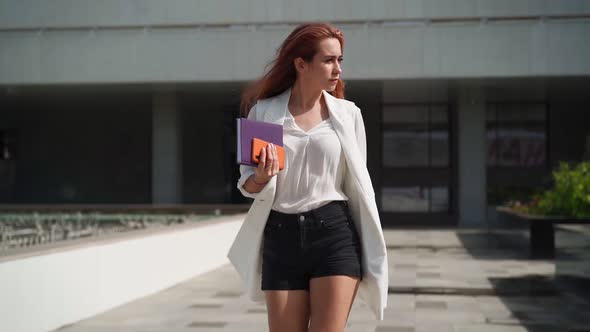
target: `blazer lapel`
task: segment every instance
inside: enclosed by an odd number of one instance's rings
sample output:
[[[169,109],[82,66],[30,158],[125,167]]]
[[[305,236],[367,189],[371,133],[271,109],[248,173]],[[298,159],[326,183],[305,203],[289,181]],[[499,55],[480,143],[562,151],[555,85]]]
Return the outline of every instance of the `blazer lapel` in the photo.
[[[345,106],[337,102],[339,101],[330,94],[324,91],[325,100],[336,132],[341,142],[349,170],[355,180],[357,181],[360,191],[370,196],[374,196],[370,179],[368,172],[362,162],[361,154],[356,140],[355,133],[356,133],[351,116],[345,117],[340,114],[347,114],[340,109]]]
[[[263,114],[263,121],[278,124],[283,125],[286,116],[288,111],[288,103],[290,98],[291,92],[291,88],[287,88],[284,92],[269,100],[265,104],[267,105],[262,105],[266,110]]]

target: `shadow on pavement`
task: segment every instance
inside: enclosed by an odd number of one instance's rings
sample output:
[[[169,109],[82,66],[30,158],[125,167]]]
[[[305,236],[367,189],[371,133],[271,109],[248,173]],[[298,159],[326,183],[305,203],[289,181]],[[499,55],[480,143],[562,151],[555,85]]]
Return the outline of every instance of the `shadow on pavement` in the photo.
[[[472,233],[458,231],[457,235],[468,254],[477,260],[496,260],[517,261],[510,264],[522,264],[522,273],[505,276],[487,276],[491,289],[473,295],[488,295],[495,296],[511,314],[496,318],[487,318],[487,324],[505,326],[520,326],[531,332],[558,331],[590,331],[590,320],[583,313],[590,311],[590,297],[580,298],[580,290],[584,288],[587,295],[590,284],[579,272],[583,270],[588,271],[589,246],[584,245],[580,234],[569,230],[556,237],[556,260],[544,260],[556,265],[556,275],[542,275],[528,272],[526,267],[541,261],[529,259],[528,242],[528,233],[521,229],[509,229],[507,230],[496,230],[488,232]],[[590,238],[585,234],[585,241]]]

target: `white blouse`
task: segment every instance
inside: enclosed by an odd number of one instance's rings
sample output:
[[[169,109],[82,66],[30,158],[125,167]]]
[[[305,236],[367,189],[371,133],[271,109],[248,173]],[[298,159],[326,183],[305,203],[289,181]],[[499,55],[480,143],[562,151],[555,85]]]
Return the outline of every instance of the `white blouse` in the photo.
[[[346,164],[339,139],[332,125],[330,118],[324,120],[306,132],[297,125],[291,113],[287,111],[287,117],[284,123],[284,132],[283,141],[286,152],[286,159],[285,168],[277,174],[277,190],[273,204],[272,209],[283,213],[298,213],[308,211],[326,204],[334,200],[348,200],[342,189],[342,183],[346,169]]]
[[[283,128],[283,141],[286,155],[285,166],[277,175],[277,187],[272,209],[284,213],[299,213],[308,211],[324,205],[335,200],[349,200],[342,190],[343,180],[347,168],[340,141],[334,129],[330,117],[324,120],[306,132],[297,125],[293,116],[287,110]],[[255,198],[257,193],[250,193],[243,188],[243,184],[249,175],[254,173],[254,167],[241,168],[242,176],[237,186],[245,196]]]

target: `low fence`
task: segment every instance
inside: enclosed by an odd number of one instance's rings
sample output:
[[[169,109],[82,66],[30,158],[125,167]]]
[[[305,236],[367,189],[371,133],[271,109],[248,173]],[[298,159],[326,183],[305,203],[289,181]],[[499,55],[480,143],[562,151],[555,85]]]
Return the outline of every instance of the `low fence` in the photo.
[[[4,205],[0,206],[0,256],[6,256],[23,249],[53,244],[57,242],[79,239],[89,237],[98,237],[111,234],[143,229],[162,227],[179,224],[204,221],[216,216],[246,212],[250,205],[220,204],[216,205],[70,205],[36,205],[26,206],[20,205],[12,206]]]
[[[144,229],[150,227],[159,227],[207,220],[215,215],[158,215],[136,214],[108,214],[96,213],[84,214],[79,212],[70,214],[64,213],[55,214],[43,213],[0,214],[0,255],[8,255],[12,249],[17,249],[70,240],[86,237],[107,235],[113,233],[131,231],[137,229]]]

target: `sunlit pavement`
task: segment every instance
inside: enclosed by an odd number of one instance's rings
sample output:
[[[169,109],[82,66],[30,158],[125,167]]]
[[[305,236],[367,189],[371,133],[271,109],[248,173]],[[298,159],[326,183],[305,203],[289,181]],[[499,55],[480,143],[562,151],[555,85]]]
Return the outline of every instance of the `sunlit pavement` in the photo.
[[[519,231],[489,233],[483,230],[386,230],[385,235],[389,250],[390,293],[384,321],[376,321],[364,303],[358,297],[353,307],[346,331],[397,332],[427,331],[431,332],[506,331],[590,331],[590,317],[584,317],[590,310],[588,300],[554,285],[553,278],[555,271],[553,260],[530,260],[522,247],[514,247],[513,244],[527,241]],[[230,264],[160,292],[118,307],[96,316],[59,329],[67,332],[98,331],[132,331],[137,332],[160,331],[267,331],[265,305],[251,302],[245,297],[237,274]]]

